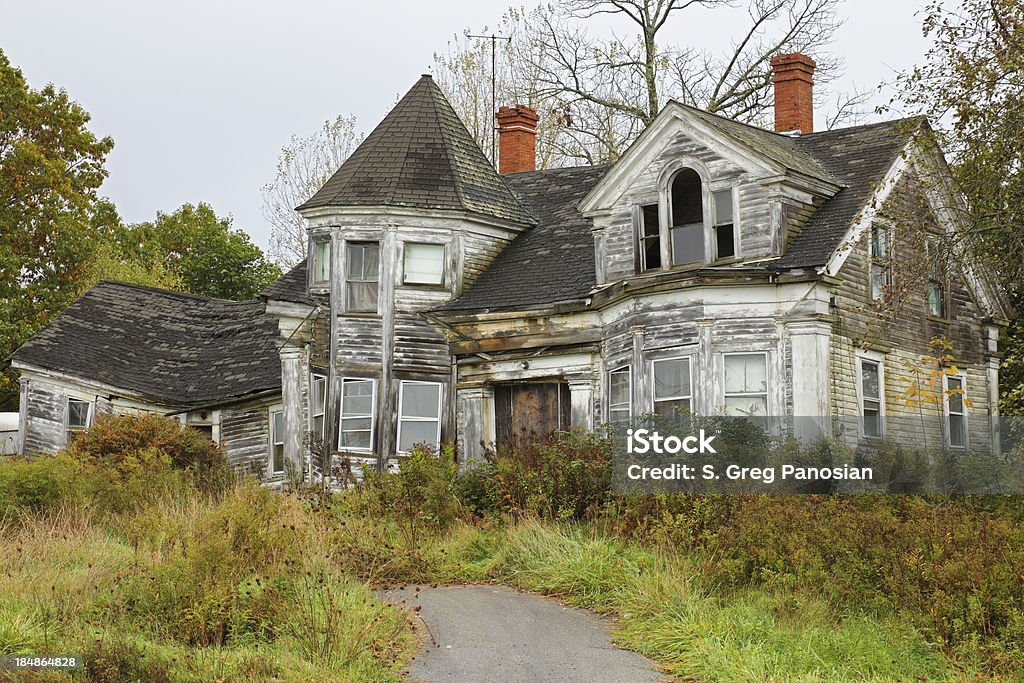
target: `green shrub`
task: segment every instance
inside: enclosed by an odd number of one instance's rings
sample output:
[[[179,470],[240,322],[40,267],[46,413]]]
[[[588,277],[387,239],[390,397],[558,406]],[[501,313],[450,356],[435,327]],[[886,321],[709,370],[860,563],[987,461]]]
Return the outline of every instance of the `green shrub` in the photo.
[[[69,455],[85,462],[111,466],[118,469],[125,465],[125,459],[145,451],[155,450],[165,454],[173,468],[190,472],[197,487],[203,492],[220,493],[232,482],[231,470],[221,449],[195,430],[183,428],[179,423],[169,418],[144,415],[130,416],[100,416],[90,429],[77,436],[66,450]]]
[[[500,451],[493,459],[494,492],[487,494],[486,499],[495,501],[501,511],[513,515],[531,515],[553,520],[583,519],[608,500],[611,481],[611,442],[608,438],[584,432],[557,433],[541,440]]]
[[[51,510],[68,503],[78,503],[84,501],[83,480],[87,470],[82,463],[65,455],[45,456],[36,458],[6,457],[0,464],[0,516],[8,517],[21,511],[40,512]]]

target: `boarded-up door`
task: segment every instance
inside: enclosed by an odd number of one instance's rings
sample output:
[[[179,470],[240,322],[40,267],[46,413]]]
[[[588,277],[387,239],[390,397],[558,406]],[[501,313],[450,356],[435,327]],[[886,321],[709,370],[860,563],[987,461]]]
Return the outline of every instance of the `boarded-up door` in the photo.
[[[494,389],[496,441],[499,447],[524,441],[533,441],[555,432],[570,429],[571,402],[568,384],[564,382],[544,382],[519,384],[497,385]]]

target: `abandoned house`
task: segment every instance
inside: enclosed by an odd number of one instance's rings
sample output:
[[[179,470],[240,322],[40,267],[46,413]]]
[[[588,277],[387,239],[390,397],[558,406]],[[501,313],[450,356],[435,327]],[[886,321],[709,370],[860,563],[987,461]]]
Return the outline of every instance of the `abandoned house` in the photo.
[[[523,106],[498,111],[499,172],[492,167],[431,77],[423,76],[315,195],[296,209],[308,221],[308,258],[252,302],[234,303],[107,282],[97,285],[11,357],[21,376],[20,450],[52,452],[100,413],[142,411],[174,415],[223,443],[231,459],[272,479],[311,471],[310,445],[382,467],[417,444],[455,443],[463,461],[479,456],[485,448],[568,428],[592,429],[639,414],[678,412],[819,417],[824,432],[850,440],[902,437],[889,418],[915,409],[902,404],[906,369],[930,353],[929,340],[942,336],[954,343],[958,372],[943,377],[941,418],[948,447],[968,447],[967,420],[995,421],[998,384],[997,340],[1009,310],[981,266],[950,258],[962,217],[940,150],[930,143],[924,120],[904,120],[814,133],[812,102],[813,60],[799,54],[775,57],[775,131],[762,130],[671,101],[618,161],[604,166],[535,170],[537,113]]]

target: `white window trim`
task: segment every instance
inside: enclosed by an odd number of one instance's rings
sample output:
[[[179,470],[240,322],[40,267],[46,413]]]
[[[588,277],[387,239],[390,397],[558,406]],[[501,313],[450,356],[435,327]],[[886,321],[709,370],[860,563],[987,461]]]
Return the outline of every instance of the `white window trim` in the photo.
[[[893,225],[888,221],[877,219],[868,227],[867,234],[868,292],[870,300],[885,302],[888,297],[888,290],[892,289],[895,280],[892,265],[895,246],[895,230]],[[885,275],[883,279],[882,290],[876,294],[873,290],[874,285],[873,270],[876,258],[880,258],[885,262],[882,266]],[[874,257],[873,252],[874,232],[877,227],[885,233],[885,255],[881,257]]]
[[[693,375],[693,359],[692,355],[680,355],[654,359],[650,361],[651,407],[654,412],[657,402],[674,401],[684,399],[690,400],[690,411],[695,413],[695,397]],[[679,361],[682,360],[687,361],[687,365],[689,378],[690,394],[686,396],[680,396],[658,399],[656,395],[656,383],[655,378],[656,368],[656,364],[662,362]]]
[[[722,353],[721,381],[722,391],[722,407],[725,408],[727,397],[765,397],[766,415],[757,417],[770,417],[774,415],[772,400],[773,375],[770,360],[770,354],[766,351],[735,351]],[[765,362],[766,388],[764,392],[757,392],[729,393],[726,389],[726,364],[725,359],[730,356],[740,356],[759,355],[764,356]]]
[[[340,247],[343,253],[343,259],[340,267],[341,271],[340,279],[341,283],[341,308],[346,315],[359,316],[379,316],[383,283],[382,279],[383,265],[382,259],[384,250],[383,240],[370,238],[364,239],[353,238],[342,241]],[[355,310],[349,308],[349,256],[350,248],[357,245],[362,246],[376,243],[378,250],[378,268],[376,284],[378,288],[377,297],[377,307],[373,310]],[[358,282],[368,282],[366,281],[354,281]]]
[[[94,416],[95,405],[93,401],[75,396],[67,396],[65,406],[65,431],[84,431],[91,428]],[[87,409],[86,424],[82,426],[75,425],[75,426],[70,425],[70,405],[72,401],[87,404]]]
[[[658,233],[659,255],[661,257],[664,228],[661,224],[663,211],[662,211],[660,198],[655,198],[649,201],[637,202],[634,207],[634,241],[637,252],[636,261],[638,270],[637,275],[641,275],[664,270],[664,261],[660,266],[653,268],[647,267],[646,260],[646,251],[644,247],[645,237],[644,239],[645,230],[644,207],[654,205],[657,209],[659,217],[659,229]]]
[[[275,442],[274,427],[275,415],[280,414],[285,421],[283,406],[276,406],[268,409],[268,463],[267,468],[270,476],[283,475],[287,468],[286,457],[282,456],[282,470],[276,470],[274,466],[274,447],[279,442]],[[286,443],[286,434],[281,434],[281,439],[280,444],[283,450]],[[287,431],[287,425],[285,424],[282,431]]]
[[[314,420],[318,416],[314,411],[315,402],[314,399],[316,389],[318,383],[322,383],[324,399],[322,406],[323,412],[318,415],[323,418],[323,428],[318,436],[322,439],[326,439],[326,426],[328,387],[328,376],[317,373],[312,373],[310,387],[310,399],[309,403],[310,413],[310,432],[315,433],[313,429]]]
[[[607,386],[605,406],[605,422],[609,423],[611,420],[610,414],[612,410],[611,393],[611,376],[615,373],[625,370],[626,374],[629,379],[629,385],[628,400],[626,404],[628,413],[627,419],[633,418],[633,382],[632,367],[628,364],[624,364],[611,369],[607,373]]]
[[[965,375],[960,374],[956,375],[943,375],[943,403],[946,435],[945,440],[947,447],[958,450],[966,450],[969,446],[968,420],[967,405],[963,402],[967,400],[967,384]],[[949,383],[950,378],[959,380],[961,393],[960,395],[962,407],[962,413],[950,413],[949,396],[948,391],[950,390]],[[963,421],[963,429],[964,443],[961,445],[953,445],[951,441],[952,431],[949,427],[949,418],[954,415],[958,415],[962,417]]]
[[[711,261],[712,263],[718,261],[731,261],[740,259],[741,255],[740,246],[740,234],[739,195],[736,184],[731,184],[723,187],[711,188],[710,192],[711,196],[712,214],[710,221],[709,237],[713,242],[713,254],[716,258]],[[722,258],[717,257],[718,247],[716,225],[716,208],[714,198],[715,193],[729,191],[731,196],[732,210],[733,255]]]
[[[448,284],[448,280],[447,265],[449,257],[449,248],[447,242],[438,242],[426,240],[408,240],[403,242],[402,247],[402,283],[404,286],[423,287],[447,288]],[[407,258],[407,249],[409,245],[424,246],[433,246],[442,248],[441,262],[441,281],[437,283],[431,282],[423,282],[411,281],[408,279],[406,258]]]
[[[886,428],[885,355],[881,353],[862,350],[856,350],[856,393],[858,409],[858,426],[860,438],[876,440],[885,439]],[[864,416],[864,402],[862,365],[865,361],[877,364],[879,369],[879,414],[880,436],[870,436],[865,433]]]
[[[357,377],[342,377],[341,381],[338,402],[338,449],[344,452],[372,453],[374,449],[377,405],[377,382],[375,378]],[[348,415],[344,414],[344,386],[346,382],[371,382],[371,411],[369,415],[362,414]],[[351,447],[342,445],[344,431],[342,427],[344,419],[364,419],[370,417],[370,447]],[[348,430],[352,431],[365,431],[363,430]]]
[[[310,263],[312,267],[309,270],[310,287],[317,289],[325,289],[329,287],[331,277],[333,246],[330,238],[324,239],[310,239]],[[326,244],[328,263],[326,280],[316,280],[317,266],[317,246],[320,244]]]
[[[437,426],[435,438],[436,443],[440,448],[441,438],[442,408],[444,388],[443,383],[413,380],[401,380],[399,388],[398,422],[397,431],[396,449],[399,454],[404,455],[408,453],[397,448],[402,442],[402,428],[403,422],[436,422]],[[407,417],[403,416],[404,400],[404,389],[405,385],[420,385],[437,387],[438,402],[437,407],[437,418],[419,417]]]

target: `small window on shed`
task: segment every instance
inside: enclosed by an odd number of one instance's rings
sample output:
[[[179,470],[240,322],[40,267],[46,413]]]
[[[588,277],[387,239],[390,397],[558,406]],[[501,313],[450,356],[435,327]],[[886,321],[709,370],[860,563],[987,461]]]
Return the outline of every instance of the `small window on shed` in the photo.
[[[88,429],[91,425],[93,403],[88,401],[75,398],[68,398],[67,404],[66,421],[67,436],[69,443],[75,433]]]
[[[676,175],[671,186],[671,200],[672,228],[671,232],[673,265],[681,265],[704,262],[705,257],[703,199],[702,181],[700,175],[692,169],[684,168]]]

